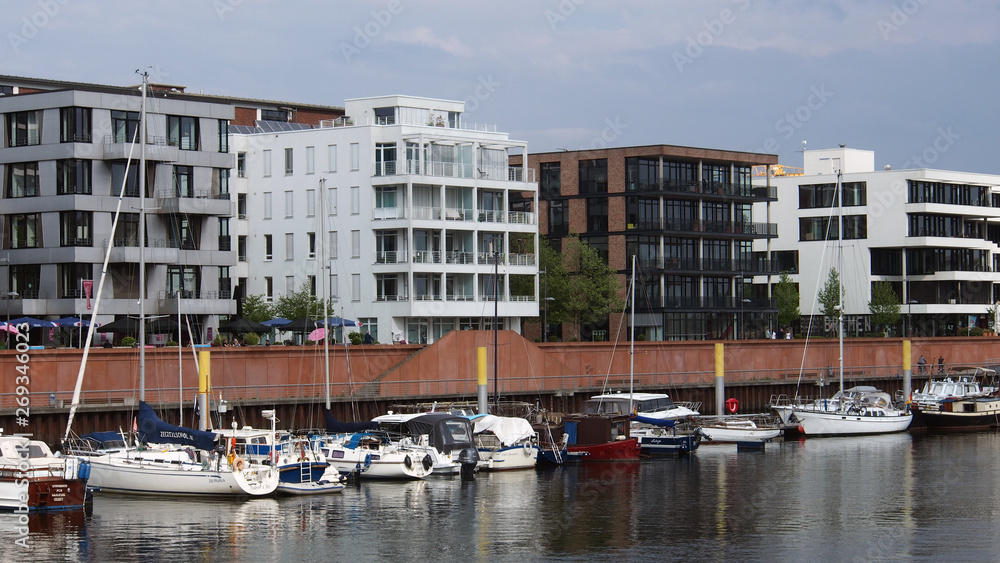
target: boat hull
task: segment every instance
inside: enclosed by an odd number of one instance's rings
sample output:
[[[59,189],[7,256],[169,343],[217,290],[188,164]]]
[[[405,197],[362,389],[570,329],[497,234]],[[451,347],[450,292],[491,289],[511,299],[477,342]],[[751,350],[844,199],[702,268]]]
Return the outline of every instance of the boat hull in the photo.
[[[657,456],[686,454],[696,451],[701,442],[699,433],[693,432],[689,434],[670,434],[639,436],[638,439],[642,453],[645,455]]]
[[[913,412],[913,418],[912,429],[918,429],[947,431],[980,430],[1000,426],[1000,408],[993,407],[986,410],[971,412],[952,412],[937,410],[925,410],[914,407]]]
[[[23,511],[25,507],[30,512],[69,510],[83,508],[89,499],[86,479],[67,479],[60,477],[38,477],[26,479],[5,477],[0,480],[0,510],[10,510]],[[27,493],[27,501],[21,501],[23,493]]]
[[[891,416],[866,416],[851,414],[832,413],[795,410],[794,415],[798,422],[802,434],[809,436],[827,436],[873,434],[891,433],[906,430],[912,420],[912,415],[906,414]]]
[[[716,426],[704,426],[699,429],[705,442],[720,444],[725,443],[762,442],[773,440],[782,434],[782,430],[778,428],[736,428]]]
[[[332,481],[323,479],[318,481],[290,483],[286,482],[279,483],[277,490],[279,494],[300,496],[309,495],[337,493],[343,491],[345,485],[340,480]]]
[[[495,450],[479,448],[480,462],[479,466],[480,470],[496,471],[505,470],[528,469],[535,467],[539,456],[539,447],[529,442]]]
[[[605,462],[638,461],[640,452],[639,441],[635,438],[601,444],[583,445],[576,445],[567,447],[567,459],[585,462]]]
[[[239,471],[224,468],[219,470],[203,470],[199,464],[178,464],[162,465],[154,463],[137,463],[128,459],[104,457],[90,459],[92,468],[89,486],[100,492],[142,495],[188,497],[237,497],[262,496],[274,493],[279,483],[277,470],[269,466],[255,466]]]

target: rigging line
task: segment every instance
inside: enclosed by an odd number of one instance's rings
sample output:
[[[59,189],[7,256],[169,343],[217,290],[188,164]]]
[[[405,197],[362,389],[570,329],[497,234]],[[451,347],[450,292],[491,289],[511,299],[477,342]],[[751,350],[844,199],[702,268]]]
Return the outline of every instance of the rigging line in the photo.
[[[618,322],[618,329],[616,333],[608,363],[608,367],[602,387],[602,395],[608,393],[608,383],[612,367],[617,350],[620,338],[624,329],[625,322]],[[623,321],[627,318],[626,313],[628,306],[628,300],[626,299],[621,311]],[[629,288],[630,290],[635,282],[634,277],[630,281]],[[634,319],[630,322],[634,323]]]

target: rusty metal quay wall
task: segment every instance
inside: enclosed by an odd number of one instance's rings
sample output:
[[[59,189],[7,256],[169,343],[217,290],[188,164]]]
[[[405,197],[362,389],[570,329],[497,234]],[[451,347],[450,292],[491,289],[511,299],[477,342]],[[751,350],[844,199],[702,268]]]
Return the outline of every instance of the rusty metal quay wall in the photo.
[[[453,331],[433,345],[386,345],[332,346],[330,353],[330,393],[334,415],[345,420],[364,420],[383,413],[394,404],[422,401],[476,400],[476,347],[487,348],[490,396],[496,387],[504,400],[526,401],[552,411],[567,412],[578,410],[583,400],[603,389],[627,390],[631,378],[636,390],[669,392],[675,400],[703,402],[707,414],[715,403],[714,341],[636,342],[634,375],[630,375],[630,343],[533,343],[510,331],[500,331],[495,356],[492,331]],[[284,429],[321,426],[324,380],[322,348],[315,346],[211,348],[212,400],[224,399],[234,408],[239,424],[265,425],[258,412],[264,408],[276,408]],[[742,413],[764,410],[771,395],[828,396],[837,390],[838,349],[836,340],[725,341],[724,368],[727,396],[739,399]],[[62,436],[82,353],[76,349],[28,350],[26,358],[13,351],[0,351],[0,423],[6,432],[29,431],[52,443]],[[136,349],[92,349],[84,379],[81,407],[73,429],[78,433],[130,427],[138,399],[138,354]],[[147,349],[146,398],[168,422],[178,423],[178,400],[183,401],[188,426],[198,378],[192,353],[186,349],[179,359],[177,348]],[[844,341],[845,385],[870,384],[892,392],[902,387],[903,339],[871,338]],[[1000,364],[1000,337],[952,337],[911,339],[915,389],[928,377],[916,374],[919,355],[934,369],[940,356],[947,366]],[[17,409],[28,397],[28,426],[19,426]],[[818,387],[821,375],[826,386]]]

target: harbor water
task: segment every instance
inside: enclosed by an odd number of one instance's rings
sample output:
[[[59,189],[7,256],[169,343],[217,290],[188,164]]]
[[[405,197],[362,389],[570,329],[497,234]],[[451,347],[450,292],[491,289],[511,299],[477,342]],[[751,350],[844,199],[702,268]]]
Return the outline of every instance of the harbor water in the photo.
[[[645,460],[631,464],[584,464],[549,470],[481,474],[467,483],[456,477],[401,483],[364,482],[331,496],[254,499],[243,502],[156,499],[96,494],[92,510],[30,517],[28,540],[17,545],[17,515],[1,514],[0,559],[6,561],[421,561],[994,561],[1000,559],[1000,539],[995,532],[1000,513],[1000,433],[988,432],[944,435],[894,435],[817,439],[771,443],[763,452],[738,451],[733,445],[705,445],[689,457]]]

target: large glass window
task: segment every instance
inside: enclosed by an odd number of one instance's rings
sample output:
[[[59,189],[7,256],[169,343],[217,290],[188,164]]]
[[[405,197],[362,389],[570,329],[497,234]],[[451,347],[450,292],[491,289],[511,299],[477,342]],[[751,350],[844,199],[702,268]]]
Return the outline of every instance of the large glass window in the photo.
[[[540,163],[540,164],[540,175],[539,182],[540,194],[542,198],[551,198],[558,197],[561,191],[560,162]]]
[[[197,117],[187,116],[167,116],[168,142],[171,146],[175,146],[183,150],[199,150],[198,133],[198,129],[199,121]]]
[[[8,230],[7,237],[9,241],[9,248],[13,249],[30,248],[36,248],[41,247],[41,224],[40,215],[36,213],[34,214],[17,214],[8,216]]]
[[[374,176],[392,175],[396,174],[396,143],[376,143],[375,150],[376,167]]]
[[[91,108],[68,107],[60,109],[60,142],[74,142],[89,143],[92,139]]]
[[[58,265],[59,277],[59,296],[64,299],[69,298],[81,298],[85,296],[82,282],[85,280],[93,280],[93,267],[91,264],[75,263],[67,263]]]
[[[659,190],[659,159],[639,157],[626,158],[626,191],[639,191]]]
[[[86,211],[64,211],[60,213],[60,222],[61,226],[60,243],[61,246],[82,247],[88,247],[92,246],[91,228],[92,220],[92,212]]]
[[[200,278],[198,268],[193,266],[168,265],[167,270],[167,291],[171,297],[177,297],[179,293],[183,298],[198,298],[200,289]]]
[[[694,187],[697,179],[696,168],[696,164],[692,162],[682,162],[664,161],[663,166],[664,181],[667,186],[675,190],[682,188]]]
[[[57,161],[57,195],[74,194],[86,194],[88,195],[92,193],[91,180],[92,176],[91,171],[91,160],[70,159]]]
[[[909,203],[934,203],[958,205],[989,206],[990,202],[989,197],[991,188],[984,186],[957,184],[912,180],[908,180],[908,189]]]
[[[218,122],[219,152],[224,153],[229,151],[229,147],[228,120],[219,119]]]
[[[27,265],[10,265],[9,270],[9,286],[10,290],[17,293],[20,299],[35,299],[39,298],[40,277],[41,267],[37,264],[31,264]]]
[[[292,175],[294,168],[294,163],[293,148],[284,148],[284,171],[285,175]]]
[[[722,164],[709,164],[705,163],[702,167],[702,177],[703,185],[707,191],[723,193],[730,184],[729,171],[729,166]]]
[[[844,231],[843,235],[845,240],[862,239],[867,239],[867,215],[844,215]]]
[[[37,197],[39,194],[38,169],[38,162],[31,162],[27,163],[17,163],[7,164],[7,183],[6,198]]]
[[[137,247],[139,236],[139,213],[122,213],[119,217],[115,232],[113,247]]]
[[[39,116],[38,111],[26,111],[7,114],[8,138],[8,146],[12,147],[34,145],[40,144],[39,127]]]
[[[114,110],[111,112],[112,124],[112,134],[114,143],[130,143],[136,138],[136,133],[139,128],[140,122],[140,116],[139,112],[134,112]]]
[[[608,231],[608,199],[605,197],[587,198],[587,226],[588,232]]]
[[[607,193],[607,159],[595,159],[593,160],[583,160],[579,161],[579,194]]]
[[[563,234],[568,233],[569,228],[568,219],[568,208],[567,201],[563,200],[553,200],[548,203],[548,234]]]
[[[194,176],[193,167],[189,166],[173,166],[174,176],[174,197],[190,198],[195,196],[194,191]]]
[[[112,182],[112,195],[118,197],[124,181],[124,193],[125,197],[139,197],[140,194],[138,184],[138,167],[135,165],[128,165],[124,162],[115,162],[111,164]],[[152,184],[152,180],[147,173],[146,178],[147,186]],[[126,167],[128,173],[126,179]]]

